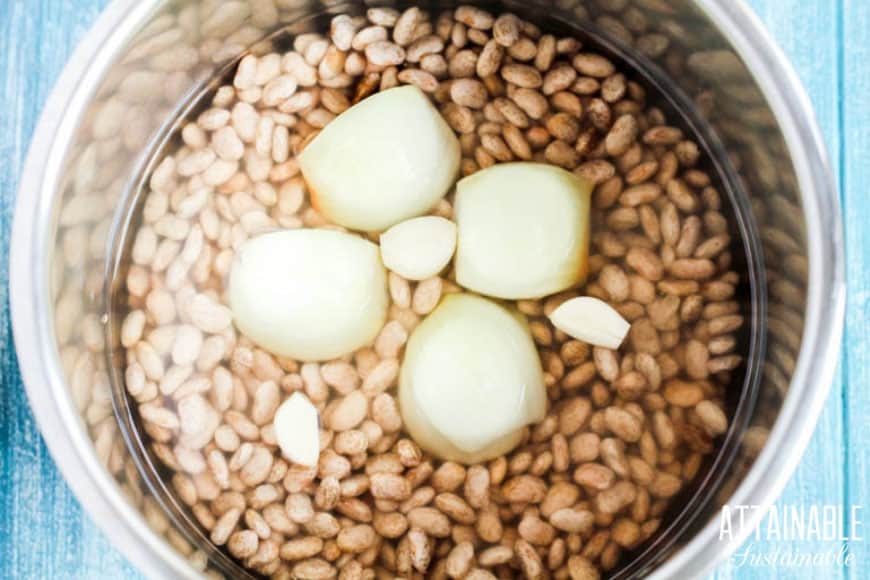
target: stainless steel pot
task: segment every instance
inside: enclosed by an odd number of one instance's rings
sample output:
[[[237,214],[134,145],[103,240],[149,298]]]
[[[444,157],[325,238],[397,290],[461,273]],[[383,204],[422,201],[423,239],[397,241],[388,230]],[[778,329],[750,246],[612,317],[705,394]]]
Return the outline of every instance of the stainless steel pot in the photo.
[[[114,0],[76,51],[48,102],[33,141],[19,192],[11,251],[11,303],[18,356],[33,410],[52,454],[80,501],[119,549],[142,571],[151,577],[195,577],[219,563],[177,529],[149,492],[128,453],[112,411],[104,329],[108,312],[105,291],[113,238],[153,140],[211,74],[286,24],[299,31],[312,24],[311,15],[389,2],[345,2],[297,0]],[[775,500],[800,459],[825,400],[837,359],[844,309],[843,241],[837,195],[810,105],[790,65],[743,2],[730,0],[538,0],[502,3],[532,18],[557,18],[606,36],[613,45],[650,63],[669,86],[693,98],[738,167],[747,198],[738,201],[751,210],[745,216],[760,233],[764,268],[758,282],[756,348],[761,372],[734,456],[717,475],[715,493],[685,524],[621,574],[650,574],[655,578],[700,577],[739,545],[757,522],[760,510],[730,542],[720,542],[714,514],[723,503],[766,506]],[[449,6],[451,2],[423,2],[430,9]]]

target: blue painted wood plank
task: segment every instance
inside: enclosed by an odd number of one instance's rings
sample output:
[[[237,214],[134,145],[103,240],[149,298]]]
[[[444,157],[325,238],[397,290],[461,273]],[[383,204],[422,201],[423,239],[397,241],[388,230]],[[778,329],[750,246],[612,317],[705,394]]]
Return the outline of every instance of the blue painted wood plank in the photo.
[[[0,248],[0,337],[0,463],[0,569],[0,578],[136,578],[137,574],[85,514],[59,474],[37,430],[29,410],[15,359],[8,313],[7,279],[8,273],[7,251],[15,194],[27,147],[43,103],[73,49],[105,4],[107,0],[78,0],[71,2],[52,0],[0,0],[0,111]]]
[[[857,558],[870,570],[870,455],[870,390],[870,327],[867,322],[870,305],[870,233],[866,227],[870,218],[870,201],[866,192],[870,186],[870,168],[866,162],[870,157],[870,42],[866,31],[870,23],[870,5],[864,0],[844,0],[843,41],[845,48],[841,63],[844,78],[842,99],[843,127],[841,150],[844,155],[841,177],[846,224],[846,236],[849,292],[844,346],[847,357],[845,367],[847,379],[845,398],[846,439],[849,451],[846,458],[846,496],[848,504],[862,507],[864,541],[853,543]],[[851,570],[849,577],[855,579],[863,578],[857,570]]]

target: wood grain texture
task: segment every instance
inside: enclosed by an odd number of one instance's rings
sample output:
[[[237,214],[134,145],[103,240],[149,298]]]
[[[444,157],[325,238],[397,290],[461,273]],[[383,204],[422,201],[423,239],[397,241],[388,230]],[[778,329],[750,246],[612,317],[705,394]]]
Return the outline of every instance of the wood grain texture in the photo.
[[[840,176],[844,211],[847,218],[846,240],[849,289],[844,347],[843,373],[844,377],[844,433],[847,452],[845,459],[845,492],[847,504],[864,506],[864,542],[855,546],[857,554],[864,566],[863,571],[850,570],[848,577],[853,580],[866,578],[870,567],[870,463],[870,346],[870,326],[868,316],[870,304],[870,201],[867,190],[870,185],[870,42],[867,32],[870,21],[870,9],[866,0],[843,0],[844,6],[841,16],[841,27],[844,49],[839,66],[843,72],[842,94],[840,101],[843,125],[839,150],[842,157]]]
[[[870,39],[870,3],[865,0],[749,0],[793,62],[811,96],[831,154],[832,163],[841,180],[846,220],[850,296],[843,363],[818,427],[802,463],[778,504],[782,506],[859,504],[866,506],[864,536],[870,536],[870,390],[870,331],[867,315],[870,292],[870,202],[865,191],[870,183]],[[83,512],[56,469],[38,433],[28,407],[12,345],[7,296],[8,257],[4,249],[0,258],[0,425],[0,578],[134,578],[138,576]],[[0,246],[7,248],[19,174],[40,109],[76,43],[108,0],[0,0],[0,171]],[[870,568],[870,542],[855,542],[849,547],[859,562],[848,571],[834,566],[806,569],[739,568],[734,561],[724,563],[713,576],[716,580],[794,578],[863,579]],[[812,552],[830,549],[829,543],[750,541],[752,550],[763,554],[779,551]]]

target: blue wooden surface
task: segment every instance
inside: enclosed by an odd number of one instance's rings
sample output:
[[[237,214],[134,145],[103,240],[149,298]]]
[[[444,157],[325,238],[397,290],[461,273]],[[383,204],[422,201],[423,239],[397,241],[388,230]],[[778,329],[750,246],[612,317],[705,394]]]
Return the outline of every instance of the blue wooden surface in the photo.
[[[870,178],[870,6],[868,0],[749,0],[794,63],[811,96],[840,182],[846,219],[849,289],[848,320],[840,369],[825,410],[803,462],[780,499],[779,506],[861,505],[864,522],[863,539],[848,546],[857,563],[846,569],[833,565],[797,569],[739,566],[735,560],[722,564],[713,577],[719,579],[745,578],[758,579],[791,578],[861,579],[870,577],[870,379],[870,328],[866,312],[870,303],[870,201],[867,194]],[[15,194],[24,157],[41,107],[73,48],[108,0],[0,0],[0,248],[0,380],[0,578],[134,578],[138,575],[83,512],[55,468],[29,412],[12,345],[7,292],[8,261],[7,250]],[[831,542],[758,540],[742,547],[760,553],[816,553],[831,550]]]

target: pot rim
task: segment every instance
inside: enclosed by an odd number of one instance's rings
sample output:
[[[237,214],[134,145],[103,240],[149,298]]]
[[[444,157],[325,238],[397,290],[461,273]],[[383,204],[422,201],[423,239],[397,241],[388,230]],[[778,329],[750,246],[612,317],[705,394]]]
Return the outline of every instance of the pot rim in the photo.
[[[10,300],[13,331],[19,364],[32,410],[53,458],[85,510],[121,552],[146,576],[195,578],[200,575],[148,525],[100,463],[67,388],[53,337],[48,280],[48,235],[52,222],[52,204],[66,155],[85,107],[112,58],[135,34],[147,17],[153,13],[159,0],[112,0],[75,50],[48,99],[33,136],[19,186],[10,247]],[[801,460],[829,392],[838,358],[845,313],[845,276],[843,231],[837,190],[810,101],[792,65],[744,0],[694,0],[732,44],[759,85],[781,126],[797,176],[802,196],[810,268],[805,326],[798,361],[787,395],[765,447],[729,501],[733,504],[772,505]],[[762,510],[753,510],[748,522],[730,541],[718,541],[718,522],[715,517],[695,537],[651,574],[651,578],[701,577],[740,545],[764,515]]]
[[[703,577],[740,546],[757,526],[767,510],[778,498],[801,461],[829,394],[838,362],[845,318],[846,290],[843,228],[838,190],[828,159],[824,142],[811,101],[793,66],[754,11],[742,0],[694,0],[731,42],[731,47],[743,60],[768,102],[783,133],[798,180],[806,229],[809,269],[806,314],[800,352],[788,392],[764,447],[748,473],[729,499],[728,505],[753,505],[761,508],[752,511],[744,526],[728,540],[719,539],[719,519],[715,517],[690,541],[650,576],[656,580],[677,577]]]
[[[47,258],[50,252],[47,233],[52,225],[52,203],[79,120],[112,58],[135,35],[152,12],[158,0],[112,0],[77,46],[47,100],[32,139],[18,189],[10,247],[10,305],[14,339],[21,373],[33,414],[54,461],[87,513],[113,544],[144,574],[153,578],[197,578],[201,577],[176,550],[150,528],[100,462],[67,387],[52,331],[54,324],[50,309],[43,305],[51,304]]]

